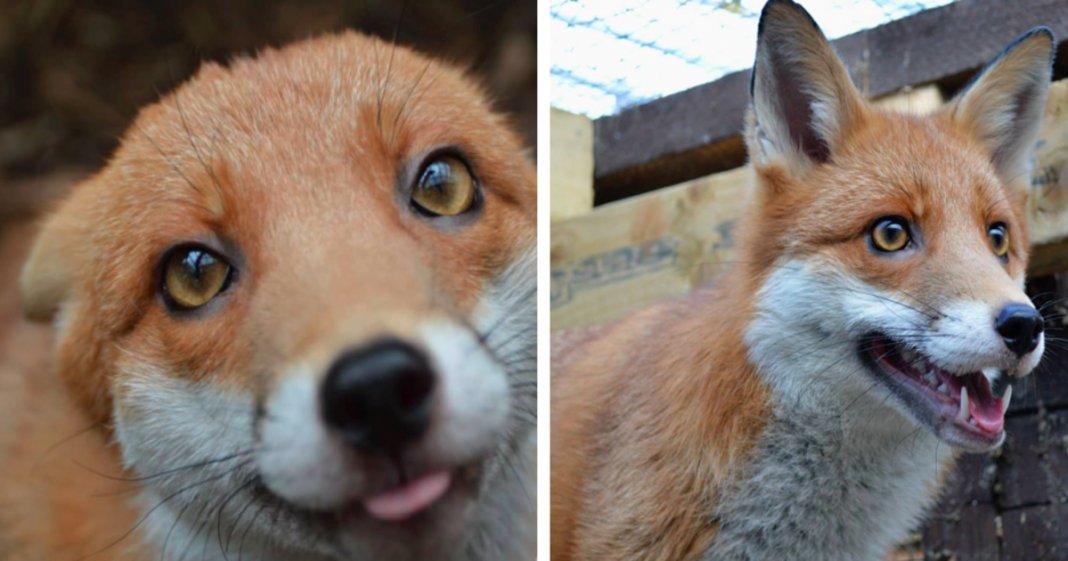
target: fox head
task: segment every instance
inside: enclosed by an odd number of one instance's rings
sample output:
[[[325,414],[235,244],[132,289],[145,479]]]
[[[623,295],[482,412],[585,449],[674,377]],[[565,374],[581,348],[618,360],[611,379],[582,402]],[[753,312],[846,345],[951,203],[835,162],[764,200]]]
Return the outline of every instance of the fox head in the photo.
[[[89,416],[113,433],[124,463],[143,483],[144,532],[160,548],[203,548],[215,559],[240,551],[264,559],[402,560],[447,557],[449,551],[495,547],[488,526],[503,526],[529,502],[520,455],[532,441],[535,388],[534,256],[536,200],[533,166],[514,135],[468,77],[409,50],[352,32],[314,39],[221,66],[208,63],[190,82],[141,112],[106,167],[74,190],[45,224],[20,280],[24,307],[31,317],[56,320],[56,368]]]
[[[916,116],[877,110],[863,99],[820,29],[803,8],[789,0],[772,0],[762,12],[745,140],[757,175],[757,195],[740,240],[743,264],[761,283],[745,338],[750,358],[768,377],[784,403],[841,413],[849,409],[880,430],[910,430],[917,423],[954,447],[981,450],[999,445],[1003,438],[1003,414],[1011,395],[1011,379],[1031,372],[1044,352],[1043,320],[1023,291],[1029,248],[1025,204],[1030,177],[1030,156],[1044,111],[1051,72],[1052,34],[1038,27],[1011,43],[954,99],[932,115]]]

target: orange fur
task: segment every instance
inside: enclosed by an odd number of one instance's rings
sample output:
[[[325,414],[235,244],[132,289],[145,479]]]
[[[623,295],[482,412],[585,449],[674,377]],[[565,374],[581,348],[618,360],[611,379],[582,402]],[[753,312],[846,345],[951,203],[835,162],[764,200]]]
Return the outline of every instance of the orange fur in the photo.
[[[880,286],[907,287],[937,303],[956,295],[1001,289],[1001,267],[996,260],[975,257],[989,252],[980,236],[943,238],[932,259],[903,263],[883,261],[871,253],[864,240],[865,225],[882,214],[922,214],[926,197],[942,197],[962,203],[949,206],[959,213],[925,215],[930,231],[953,231],[945,222],[974,221],[977,231],[994,219],[1023,225],[1021,200],[1006,199],[998,180],[989,173],[986,154],[957,127],[941,116],[924,118],[868,111],[849,137],[837,166],[817,169],[805,183],[790,179],[781,168],[758,169],[759,196],[739,225],[737,262],[718,287],[701,290],[684,299],[653,305],[556,357],[555,348],[568,345],[554,340],[552,411],[552,560],[632,559],[667,560],[697,559],[717,531],[705,518],[717,502],[716,494],[744,464],[769,415],[768,390],[748,362],[742,338],[750,316],[754,287],[760,287],[769,267],[782,255],[822,254],[857,276]],[[1014,236],[1009,275],[1023,275],[1028,248],[1026,235]],[[830,193],[820,185],[848,186]]]
[[[790,62],[823,79],[810,87],[836,99],[838,120],[825,130],[831,162],[815,165],[801,152],[765,159],[752,112],[748,139],[758,187],[738,228],[736,262],[718,285],[674,301],[658,303],[615,324],[586,333],[565,333],[553,340],[551,548],[553,561],[648,560],[700,560],[719,529],[713,515],[723,490],[736,484],[772,414],[772,391],[751,363],[743,339],[753,316],[754,297],[772,268],[786,259],[809,259],[910,300],[917,294],[934,307],[961,297],[980,295],[1001,304],[1023,295],[1010,279],[1023,278],[1028,254],[1025,211],[1026,176],[1000,176],[991,162],[991,146],[975,125],[982,118],[957,104],[928,117],[885,112],[864,103],[818,29],[790,2],[771,2],[766,10],[783,12],[767,24],[779,26],[777,40],[796,41],[803,46],[786,52],[807,60]],[[904,215],[929,234],[924,258],[890,259],[874,254],[866,242],[869,224],[885,215]],[[1013,85],[1010,79],[1049,57],[1049,41],[1043,35],[1016,49],[1022,62],[1014,59],[982,87],[986,99]],[[1009,261],[1004,265],[991,255],[984,229],[993,222],[1005,222],[1012,233]]]
[[[144,510],[133,493],[140,485],[99,476],[132,477],[120,463],[111,425],[124,363],[149,363],[185,378],[263,395],[270,381],[257,376],[272,364],[318,353],[338,343],[327,336],[355,314],[370,318],[358,336],[447,306],[466,314],[476,306],[482,287],[534,239],[535,207],[534,171],[518,142],[469,78],[454,69],[382,41],[349,32],[315,39],[222,66],[209,63],[181,88],[141,112],[106,168],[78,186],[46,224],[25,269],[22,286],[27,313],[38,319],[61,313],[54,354],[46,351],[46,328],[23,322],[0,326],[5,364],[0,367],[0,409],[8,414],[0,432],[0,559],[78,559],[103,549],[93,560],[150,559],[138,529],[124,539]],[[177,240],[203,240],[208,234],[239,243],[246,290],[234,291],[224,309],[198,322],[177,319],[165,311],[156,292],[158,256]],[[414,157],[441,145],[463,146],[485,189],[481,218],[460,228],[437,229],[397,212],[396,185]],[[15,287],[3,286],[0,295],[9,300]]]
[[[728,284],[721,289],[697,294],[685,300],[660,304],[624,320],[597,339],[573,350],[573,356],[559,358],[565,366],[554,374],[552,413],[552,558],[556,561],[575,559],[634,559],[677,560],[697,556],[714,536],[715,528],[701,516],[716,500],[717,489],[744,461],[767,417],[767,392],[745,360],[741,338],[740,313],[727,318],[714,312],[728,301],[733,312],[746,306],[748,287]],[[664,352],[628,352],[623,349],[658,349]],[[721,334],[713,341],[707,340],[708,333]],[[722,329],[725,318],[730,328]]]

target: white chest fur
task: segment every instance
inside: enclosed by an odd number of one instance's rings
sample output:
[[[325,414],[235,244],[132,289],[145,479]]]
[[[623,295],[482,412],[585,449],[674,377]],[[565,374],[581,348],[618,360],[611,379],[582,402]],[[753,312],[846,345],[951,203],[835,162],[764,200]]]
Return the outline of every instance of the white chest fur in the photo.
[[[839,420],[792,411],[780,416],[768,427],[742,483],[728,495],[715,514],[720,524],[719,535],[704,557],[706,561],[789,559],[859,561],[883,559],[889,549],[915,525],[935,494],[931,492],[938,479],[943,458],[951,451],[923,429],[896,438],[889,433],[864,435],[835,425]]]

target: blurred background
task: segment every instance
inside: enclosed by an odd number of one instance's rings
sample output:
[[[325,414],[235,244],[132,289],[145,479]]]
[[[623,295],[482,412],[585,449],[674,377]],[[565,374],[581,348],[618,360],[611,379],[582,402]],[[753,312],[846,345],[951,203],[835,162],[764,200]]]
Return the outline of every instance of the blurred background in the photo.
[[[532,149],[536,139],[536,2],[532,0],[426,0],[403,2],[376,0],[340,2],[327,0],[146,2],[115,0],[88,3],[71,0],[37,0],[0,2],[0,150],[0,185],[10,192],[0,195],[0,216],[33,207],[69,182],[69,178],[101,166],[140,107],[157,99],[192,74],[204,60],[224,62],[234,57],[330,31],[355,29],[390,39],[467,68],[487,87],[499,110],[509,114]]]

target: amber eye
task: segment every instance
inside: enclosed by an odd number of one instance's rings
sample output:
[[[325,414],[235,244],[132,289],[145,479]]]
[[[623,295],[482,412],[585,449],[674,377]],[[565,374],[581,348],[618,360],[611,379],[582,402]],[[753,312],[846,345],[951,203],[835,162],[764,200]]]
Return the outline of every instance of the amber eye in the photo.
[[[879,218],[874,224],[870,233],[870,239],[874,248],[883,252],[896,252],[906,248],[909,244],[911,237],[907,220],[898,216]]]
[[[227,288],[231,279],[231,267],[224,259],[214,252],[201,246],[185,246],[176,248],[165,257],[163,273],[163,294],[168,303],[178,309],[187,310],[198,308],[206,304]]]
[[[1009,247],[1009,237],[1007,227],[1004,223],[998,222],[990,226],[988,230],[988,236],[991,247],[996,256],[1003,259],[1007,258]]]
[[[424,165],[412,190],[411,201],[417,209],[432,216],[454,216],[471,209],[476,200],[476,189],[475,182],[469,169],[465,163],[456,157],[444,155],[433,159]]]

